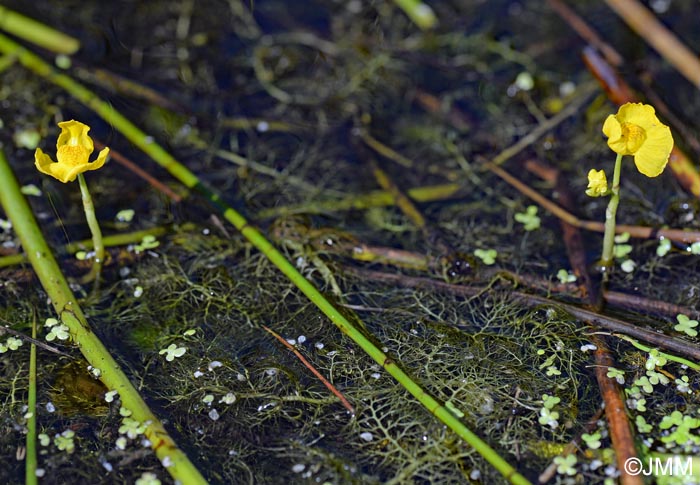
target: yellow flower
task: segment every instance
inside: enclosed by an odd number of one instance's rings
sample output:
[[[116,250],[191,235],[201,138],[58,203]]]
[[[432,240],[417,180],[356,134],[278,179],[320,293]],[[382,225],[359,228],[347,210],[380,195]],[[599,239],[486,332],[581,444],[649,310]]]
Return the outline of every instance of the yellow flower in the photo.
[[[35,166],[40,172],[50,175],[64,183],[74,181],[77,175],[86,171],[98,169],[104,165],[110,148],[105,148],[99,152],[97,159],[89,163],[89,158],[94,149],[93,141],[87,134],[91,127],[74,120],[57,123],[62,130],[57,141],[57,162],[55,162],[38,147],[35,153]]]
[[[586,195],[593,197],[599,197],[604,195],[608,190],[607,180],[605,172],[603,170],[599,170],[591,169],[588,174],[588,187],[586,191]]]
[[[608,146],[615,152],[621,155],[633,155],[636,167],[643,174],[649,177],[656,177],[663,171],[668,161],[670,153],[673,147],[673,139],[669,127],[659,121],[652,106],[639,103],[626,103],[620,107],[617,115],[609,115],[604,124],[602,131],[608,138]]]

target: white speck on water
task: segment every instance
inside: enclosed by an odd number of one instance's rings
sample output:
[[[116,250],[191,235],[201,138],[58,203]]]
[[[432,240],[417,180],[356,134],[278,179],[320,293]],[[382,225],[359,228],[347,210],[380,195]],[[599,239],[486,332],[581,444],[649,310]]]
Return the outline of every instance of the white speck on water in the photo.
[[[122,450],[124,450],[127,444],[127,441],[126,437],[122,436],[118,438],[115,443],[117,449]]]
[[[369,432],[364,432],[359,435],[361,439],[367,442],[369,442],[373,440],[373,434]]]
[[[216,409],[212,409],[208,414],[211,420],[215,421],[219,419],[220,416]]]
[[[209,371],[213,371],[215,369],[219,367],[222,367],[223,365],[220,361],[214,360],[209,363],[208,366]]]
[[[324,344],[321,342],[317,342],[315,345],[316,349],[320,350],[324,348]]]
[[[53,403],[52,402],[48,402],[46,405],[46,410],[50,413],[56,412],[55,411],[56,409]]]
[[[296,464],[292,467],[292,471],[295,473],[300,473],[304,471],[306,467],[306,465],[302,464]]]
[[[236,400],[236,395],[230,392],[224,396],[220,399],[219,403],[229,404],[233,404]]]
[[[574,93],[576,89],[576,84],[570,81],[566,81],[561,84],[560,83],[559,90],[560,96],[565,97],[566,97]]]
[[[298,337],[297,340],[299,344],[303,344],[307,339],[306,338],[304,335],[302,335]]]
[[[263,405],[260,405],[257,409],[258,412],[263,411],[268,408],[273,407],[277,404],[273,402],[270,402]]]
[[[106,461],[101,461],[101,464],[106,471],[109,472],[113,471],[113,466],[109,462],[105,460]]]
[[[198,378],[204,375],[204,374],[201,370],[197,369],[193,374],[195,378]]]
[[[265,121],[261,121],[257,124],[256,128],[258,132],[263,133],[268,131],[269,129],[269,124]]]

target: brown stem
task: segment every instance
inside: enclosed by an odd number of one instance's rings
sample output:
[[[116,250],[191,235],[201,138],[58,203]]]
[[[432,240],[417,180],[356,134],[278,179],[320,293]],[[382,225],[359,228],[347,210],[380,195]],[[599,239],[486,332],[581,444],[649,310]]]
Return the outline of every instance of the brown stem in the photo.
[[[346,409],[353,415],[355,414],[354,408],[339,390],[318,371],[301,353],[278,334],[266,326],[263,326],[263,329],[272,335],[286,347],[293,352],[298,359],[334,394],[341,402]]]
[[[625,485],[642,485],[643,481],[640,475],[632,475],[627,472],[625,465],[629,459],[638,457],[634,444],[634,437],[627,413],[622,391],[617,381],[607,376],[609,367],[613,367],[614,362],[603,338],[592,334],[591,341],[596,346],[595,357],[596,363],[595,372],[598,383],[605,405],[605,412],[609,427],[610,435],[617,462],[617,466],[620,473],[620,484]]]

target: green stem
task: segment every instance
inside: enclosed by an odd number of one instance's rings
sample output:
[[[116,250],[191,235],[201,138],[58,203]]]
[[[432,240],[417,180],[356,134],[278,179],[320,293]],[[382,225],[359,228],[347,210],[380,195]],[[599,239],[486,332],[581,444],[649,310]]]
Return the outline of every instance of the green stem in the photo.
[[[105,252],[102,236],[99,224],[96,217],[94,206],[84,175],[82,173],[78,175],[84,210],[89,228],[91,232],[95,255],[91,272],[82,281],[95,281],[96,286],[98,284],[102,266],[104,262]]]
[[[270,243],[258,229],[248,223],[245,217],[224,202],[222,197],[201,182],[197,176],[137,127],[128,119],[114,109],[113,105],[100,99],[97,95],[68,76],[58,72],[36,55],[0,34],[0,50],[7,53],[13,53],[23,65],[61,87],[100,116],[188,188],[198,190],[214,206],[221,212],[224,218],[240,231],[242,235],[260,251],[344,333],[348,336],[391,375],[430,412],[466,442],[510,482],[516,485],[530,485],[529,481],[477,435],[469,429],[449,410],[429,394],[402,369],[400,365],[378,347],[358,329],[317,289]],[[62,315],[72,315],[71,311],[63,311]],[[28,248],[27,253],[32,256]],[[189,484],[194,482],[184,481]]]
[[[89,364],[100,371],[100,379],[108,389],[118,391],[123,406],[132,411],[132,418],[147,425],[145,435],[161,462],[168,461],[167,470],[178,482],[195,485],[206,484],[207,482],[169,435],[161,423],[148,407],[128,378],[90,327],[47,243],[26,200],[22,194],[16,178],[3,153],[0,150],[0,204],[12,222],[16,233],[42,285],[48,294],[54,308],[61,320],[69,329],[70,337],[80,350]]]
[[[0,28],[41,47],[62,54],[74,54],[80,47],[80,42],[76,39],[35,20],[4,7],[0,5]]]
[[[623,155],[618,154],[615,163],[611,193],[611,197],[606,212],[606,217],[602,256],[602,266],[608,270],[612,269],[613,263],[613,251],[615,231],[616,221],[616,214],[619,202],[621,163]]]
[[[687,359],[663,352],[657,349],[660,355],[664,356],[667,360],[679,363],[679,364],[689,366],[687,367],[691,368],[696,371],[700,371],[700,365],[694,362]],[[649,353],[656,348],[648,346],[642,344],[636,340],[628,336],[621,334],[614,333],[613,335],[628,342],[638,349],[648,353]]]
[[[36,432],[37,428],[36,401],[37,384],[36,379],[37,374],[36,345],[32,343],[30,349],[29,375],[28,390],[28,407],[27,411],[30,416],[27,420],[26,453],[25,470],[25,485],[37,485],[38,479],[36,473],[37,467]],[[36,315],[33,316],[32,323],[32,338],[36,339],[37,335],[36,330]]]
[[[121,246],[140,242],[145,236],[150,235],[158,237],[168,232],[170,228],[162,226],[126,233],[113,234],[103,237],[103,243],[104,247],[108,247]],[[89,250],[94,248],[94,240],[81,240],[66,244],[57,250],[58,255],[64,254],[73,255],[78,251],[83,250]],[[21,264],[28,261],[27,257],[25,253],[21,253],[0,257],[0,268]],[[188,223],[180,226],[180,229],[184,231],[191,230],[195,225]]]

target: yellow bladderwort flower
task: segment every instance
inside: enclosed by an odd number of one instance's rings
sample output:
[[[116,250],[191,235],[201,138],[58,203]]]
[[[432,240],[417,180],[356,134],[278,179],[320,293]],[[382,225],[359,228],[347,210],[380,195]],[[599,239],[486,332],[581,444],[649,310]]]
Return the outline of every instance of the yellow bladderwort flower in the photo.
[[[93,141],[87,134],[91,127],[77,121],[71,120],[57,123],[62,130],[57,141],[57,162],[55,162],[38,147],[35,153],[35,166],[40,172],[50,175],[64,183],[74,181],[78,175],[86,171],[100,169],[106,161],[110,148],[105,148],[99,152],[97,159],[89,163],[89,158],[94,149]]]
[[[599,170],[591,169],[588,174],[588,188],[587,186],[586,194],[591,197],[599,197],[605,195],[608,191],[608,185],[606,175],[604,170]]]
[[[95,281],[94,291],[98,290],[99,278],[105,254],[101,231],[95,213],[94,207],[83,172],[101,168],[106,161],[110,148],[105,148],[99,152],[97,159],[89,163],[90,156],[94,150],[93,140],[88,136],[89,126],[74,120],[57,123],[61,130],[57,142],[57,162],[55,162],[38,147],[35,153],[35,166],[42,173],[50,175],[64,183],[71,182],[78,178],[81,191],[83,205],[89,227],[91,231],[95,255],[91,272],[83,278],[83,282]]]
[[[607,144],[617,155],[614,167],[612,183],[608,189],[604,173],[591,170],[588,175],[589,183],[587,194],[591,196],[610,194],[610,198],[606,212],[606,216],[602,255],[598,265],[604,273],[604,281],[607,281],[607,273],[613,268],[614,250],[614,240],[616,229],[616,214],[620,199],[620,180],[623,156],[632,155],[636,166],[640,172],[648,177],[655,177],[662,173],[668,162],[673,146],[673,140],[670,128],[659,121],[652,106],[639,103],[626,103],[619,108],[617,114],[608,116],[601,131],[608,137]]]
[[[673,139],[669,127],[659,121],[652,106],[639,103],[626,103],[620,107],[617,114],[608,116],[601,131],[608,137],[608,146],[615,152],[621,155],[633,155],[636,167],[643,174],[649,177],[655,177],[662,173],[668,161],[670,153],[673,147]]]

